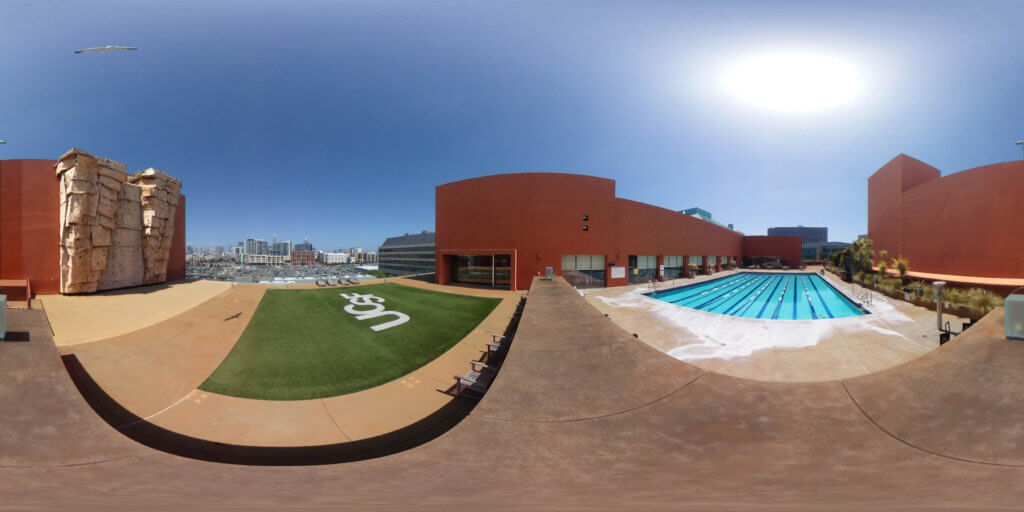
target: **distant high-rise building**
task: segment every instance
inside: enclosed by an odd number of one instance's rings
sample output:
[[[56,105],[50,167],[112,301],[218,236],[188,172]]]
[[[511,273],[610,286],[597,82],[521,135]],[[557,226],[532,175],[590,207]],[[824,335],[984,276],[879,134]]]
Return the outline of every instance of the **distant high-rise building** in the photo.
[[[314,249],[312,245],[308,240],[309,239],[304,239],[303,243],[294,244],[292,247],[292,251],[313,251]]]
[[[291,257],[290,256],[292,249],[292,245],[290,241],[275,241],[272,245],[270,251],[271,255],[275,255],[287,257]]]
[[[245,241],[244,245],[245,249],[244,250],[246,254],[264,255],[269,254],[269,245],[266,240],[249,238]]]
[[[772,227],[767,229],[767,236],[799,236],[802,240],[802,245],[817,244],[823,244],[828,242],[828,227],[807,227],[800,225],[793,227]]]
[[[388,275],[400,275],[430,273],[435,272],[435,233],[430,231],[424,231],[419,234],[407,234],[403,236],[387,238],[378,251],[379,270]]]

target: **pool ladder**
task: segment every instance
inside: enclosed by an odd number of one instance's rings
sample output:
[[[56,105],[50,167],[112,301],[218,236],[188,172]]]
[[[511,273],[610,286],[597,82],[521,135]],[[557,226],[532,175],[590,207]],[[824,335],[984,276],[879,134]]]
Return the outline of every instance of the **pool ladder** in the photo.
[[[857,293],[854,286],[851,283],[851,288],[855,298],[864,304],[873,305],[873,296],[872,292],[869,288],[863,287],[861,293]]]
[[[661,283],[658,281],[654,279],[652,279],[648,284],[649,289],[652,293],[653,292],[659,288]]]

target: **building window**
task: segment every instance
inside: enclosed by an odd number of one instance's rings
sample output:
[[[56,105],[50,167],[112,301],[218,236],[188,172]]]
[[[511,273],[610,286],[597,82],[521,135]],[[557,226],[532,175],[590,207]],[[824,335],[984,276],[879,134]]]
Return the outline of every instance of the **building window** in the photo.
[[[583,231],[587,231],[589,230],[589,226],[587,225],[583,225],[582,228]]]
[[[569,283],[578,288],[591,287],[600,287],[604,286],[605,276],[605,259],[604,255],[562,255],[561,267],[562,277],[566,279]]]
[[[589,220],[589,216],[585,214],[582,216],[582,220],[584,221],[588,221]]]

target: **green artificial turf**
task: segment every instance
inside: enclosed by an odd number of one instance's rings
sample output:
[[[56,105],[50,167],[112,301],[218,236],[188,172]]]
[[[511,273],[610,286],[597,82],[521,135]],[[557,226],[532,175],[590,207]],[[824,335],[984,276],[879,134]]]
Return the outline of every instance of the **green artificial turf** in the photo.
[[[199,389],[226,395],[256,399],[291,400],[321,398],[356,392],[385,383],[405,375],[438,357],[463,338],[496,307],[500,299],[472,297],[437,292],[393,284],[380,284],[359,287],[298,290],[268,290],[235,347]],[[409,322],[376,332],[369,327],[395,319],[391,317],[356,320],[356,316],[342,309],[351,303],[339,293],[373,294],[386,300],[382,303],[388,311],[397,311],[410,316]]]

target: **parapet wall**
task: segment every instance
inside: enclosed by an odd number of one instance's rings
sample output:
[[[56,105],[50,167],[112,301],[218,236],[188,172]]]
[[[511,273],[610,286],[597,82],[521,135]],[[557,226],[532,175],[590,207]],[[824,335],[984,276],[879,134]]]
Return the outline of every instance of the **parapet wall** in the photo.
[[[85,293],[162,282],[166,280],[172,242],[174,238],[176,210],[179,201],[181,182],[163,172],[150,168],[130,176],[122,163],[73,149],[61,157],[55,167],[60,184],[60,293]]]

